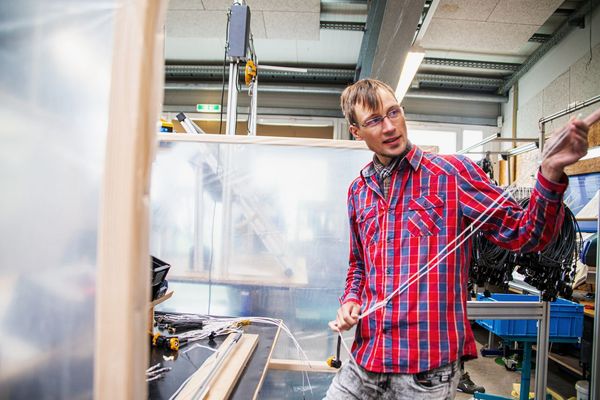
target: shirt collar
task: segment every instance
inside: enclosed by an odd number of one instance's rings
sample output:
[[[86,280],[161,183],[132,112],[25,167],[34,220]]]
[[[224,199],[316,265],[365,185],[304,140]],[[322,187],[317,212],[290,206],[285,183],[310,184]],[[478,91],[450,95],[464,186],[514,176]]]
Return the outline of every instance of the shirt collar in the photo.
[[[408,153],[402,158],[407,160],[415,172],[419,167],[423,156],[423,152],[417,145],[412,145],[409,141],[408,145],[412,147],[409,149]],[[374,165],[374,161],[372,161],[361,170],[361,175],[366,178],[370,176],[375,175],[377,171]],[[399,168],[401,168],[402,162],[398,163]],[[374,158],[375,161],[375,155]]]

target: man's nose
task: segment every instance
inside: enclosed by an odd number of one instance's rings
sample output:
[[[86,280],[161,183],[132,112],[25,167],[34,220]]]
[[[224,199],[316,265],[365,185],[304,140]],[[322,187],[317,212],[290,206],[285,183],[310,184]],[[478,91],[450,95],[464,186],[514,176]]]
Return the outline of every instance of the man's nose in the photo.
[[[388,116],[384,116],[382,123],[382,127],[384,132],[387,132],[394,129],[394,126],[391,120]]]

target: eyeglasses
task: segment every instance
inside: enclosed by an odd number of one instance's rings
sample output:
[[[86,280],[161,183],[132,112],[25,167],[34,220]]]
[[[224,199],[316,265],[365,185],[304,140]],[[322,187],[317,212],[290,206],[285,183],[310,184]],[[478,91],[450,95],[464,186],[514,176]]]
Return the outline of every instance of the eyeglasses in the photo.
[[[376,116],[368,119],[361,124],[353,124],[355,125],[359,125],[365,128],[373,128],[379,126],[383,121],[386,117],[393,121],[397,119],[402,116],[402,111],[401,107],[393,107],[383,116]]]

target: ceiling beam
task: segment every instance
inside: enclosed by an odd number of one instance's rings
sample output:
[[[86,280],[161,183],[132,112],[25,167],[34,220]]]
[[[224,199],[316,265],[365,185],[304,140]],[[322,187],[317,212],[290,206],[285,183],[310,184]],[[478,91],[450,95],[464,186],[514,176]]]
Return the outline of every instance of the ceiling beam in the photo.
[[[363,37],[355,71],[355,81],[367,77],[371,76],[371,73],[376,52],[380,32],[386,6],[387,0],[371,0],[368,9],[368,14]]]
[[[421,65],[429,65],[444,66],[462,68],[485,69],[490,70],[513,71],[518,70],[520,64],[513,63],[495,62],[468,60],[425,57]]]
[[[279,70],[261,69],[260,64],[258,65],[258,77],[260,82],[297,83],[311,83],[320,84],[327,83],[344,85],[353,81],[354,74],[354,70],[349,68],[306,68],[306,72],[289,70]],[[167,64],[165,67],[165,79],[167,82],[172,81],[187,81],[191,82],[198,81],[204,82],[209,81],[221,81],[224,73],[227,79],[229,72],[220,65],[196,65],[174,64]],[[243,81],[243,74],[240,74],[240,80]]]
[[[418,73],[415,77],[413,83],[417,82],[420,87],[431,87],[464,90],[483,90],[487,91],[496,90],[501,86],[504,81],[499,78],[478,77],[470,76],[435,74],[424,74]]]
[[[371,70],[371,77],[376,78],[385,82],[394,88],[397,86],[404,61],[409,50],[412,44],[417,26],[421,18],[424,7],[425,0],[397,0],[387,2]]]

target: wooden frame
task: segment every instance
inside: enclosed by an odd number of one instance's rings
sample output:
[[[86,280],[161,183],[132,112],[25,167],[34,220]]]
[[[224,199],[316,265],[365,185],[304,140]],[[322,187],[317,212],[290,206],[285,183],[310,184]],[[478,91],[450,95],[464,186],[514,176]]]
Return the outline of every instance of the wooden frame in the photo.
[[[259,144],[289,146],[308,147],[316,147],[365,150],[369,150],[364,141],[352,140],[343,140],[321,139],[284,137],[250,136],[236,135],[202,134],[199,135],[180,134],[158,134],[158,140],[164,142],[190,142],[213,143],[236,144]],[[436,146],[423,146],[419,145],[418,147],[425,151],[432,152]]]
[[[122,0],[115,8],[114,42],[105,169],[99,227],[96,309],[96,323],[94,381],[94,398],[99,399],[147,399],[147,387],[144,376],[148,361],[148,335],[146,331],[150,293],[148,244],[149,232],[149,192],[151,164],[154,152],[156,128],[163,92],[164,73],[163,30],[167,0]]]
[[[600,172],[600,157],[597,157],[588,159],[582,160],[564,169],[567,175],[576,175],[589,173]],[[589,147],[595,147],[600,145],[600,123],[596,123],[590,127],[590,130],[588,136]]]

